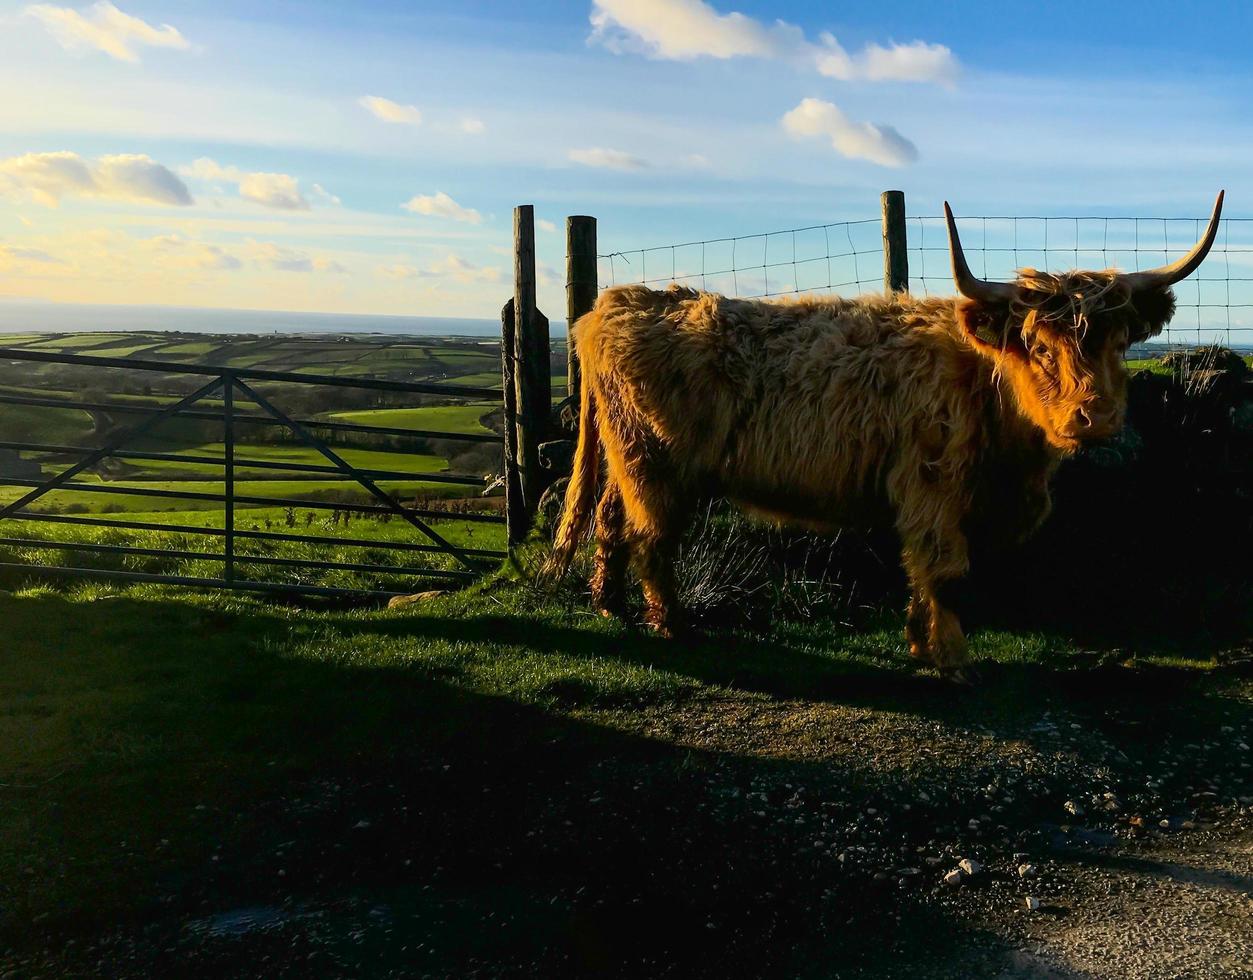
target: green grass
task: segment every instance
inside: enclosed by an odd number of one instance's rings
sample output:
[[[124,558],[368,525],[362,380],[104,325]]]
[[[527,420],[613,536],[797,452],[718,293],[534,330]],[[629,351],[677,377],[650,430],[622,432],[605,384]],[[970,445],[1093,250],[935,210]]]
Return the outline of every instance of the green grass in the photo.
[[[337,447],[335,453],[352,465],[361,468],[418,474],[446,472],[448,468],[447,460],[439,456],[411,453]],[[221,465],[158,460],[130,460],[126,480],[175,479],[171,471],[177,472],[178,478],[221,477]],[[319,451],[303,446],[236,443],[235,457],[308,465],[329,466],[329,462]],[[292,474],[286,471],[243,467],[237,463],[235,472],[236,480],[292,480]],[[190,455],[224,456],[225,446],[221,443],[204,443],[190,446],[181,445],[172,447],[164,444],[154,448]]]
[[[1133,373],[1142,370],[1146,370],[1152,373],[1166,376],[1170,376],[1172,373],[1171,369],[1163,363],[1161,359],[1157,358],[1145,359],[1131,360],[1125,361],[1128,371]]]
[[[144,495],[114,494],[84,490],[52,490],[42,496],[32,507],[36,510],[62,510],[71,505],[86,509],[78,512],[121,511],[221,509],[220,502],[171,499],[164,508],[154,503],[154,497]],[[370,502],[369,493],[354,480],[318,478],[306,480],[278,479],[254,480],[236,480],[235,495],[272,498],[318,499],[331,495],[347,493],[358,502]],[[99,484],[103,487],[127,487],[158,490],[218,494],[224,492],[221,480],[127,480],[105,481],[97,477],[85,477],[79,482]],[[379,488],[402,499],[419,494],[448,495],[448,485],[413,481],[377,480]],[[28,492],[27,487],[0,487],[0,502],[6,503]],[[237,508],[248,508],[250,504],[238,503]]]
[[[66,445],[85,444],[95,429],[90,414],[83,410],[24,406],[4,404],[0,406],[0,440],[7,441],[38,442],[47,444]]]
[[[490,434],[491,430],[482,425],[480,419],[495,408],[494,404],[481,403],[465,405],[433,406],[416,408],[362,410],[330,413],[331,420],[386,427],[439,431],[461,434]]]
[[[293,508],[251,508],[236,511],[236,529],[326,538],[320,543],[238,539],[239,579],[342,588],[406,592],[447,586],[448,578],[436,575],[248,564],[247,556],[275,557],[303,561],[335,561],[414,569],[459,570],[466,566],[442,551],[425,552],[387,549],[387,543],[433,544],[427,536],[403,520],[372,515],[347,515],[297,506]],[[3,536],[68,545],[74,544],[222,554],[222,536],[183,531],[54,524],[37,521],[7,520]],[[209,558],[177,558],[164,555],[123,555],[84,548],[45,547],[34,544],[0,545],[0,561],[33,566],[58,566],[219,579],[224,568],[220,560]],[[426,521],[442,538],[456,546],[482,551],[504,551],[504,526],[459,520],[452,516]],[[133,511],[107,515],[122,525],[128,522],[221,530],[225,521],[221,511],[182,510],[165,512]],[[0,573],[0,588],[40,579],[38,573],[7,569]],[[378,544],[343,546],[335,541],[346,538]],[[490,559],[483,559],[482,569],[496,563]]]

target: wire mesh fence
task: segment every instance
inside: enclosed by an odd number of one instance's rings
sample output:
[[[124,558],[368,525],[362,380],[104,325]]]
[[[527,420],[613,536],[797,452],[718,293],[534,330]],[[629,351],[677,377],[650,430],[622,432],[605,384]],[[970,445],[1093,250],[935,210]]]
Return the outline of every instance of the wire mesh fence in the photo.
[[[883,289],[883,242],[880,218],[871,218],[750,235],[614,252],[599,256],[600,287],[637,282],[659,288],[673,282],[741,298],[828,293],[850,296]],[[1022,267],[1056,271],[1074,268],[1141,270],[1165,264],[1186,253],[1204,233],[1207,218],[1071,216],[978,216],[957,218],[971,270],[985,279],[1008,280]],[[1253,350],[1253,218],[1225,218],[1211,252],[1196,273],[1174,287],[1178,312],[1156,342],[1170,347],[1217,343],[1245,351]],[[953,290],[944,217],[916,216],[906,219],[910,291],[917,295],[951,296]]]
[[[737,297],[769,297],[820,291],[853,294],[878,287],[882,280],[882,245],[879,219],[865,219],[757,234],[616,252],[598,257],[600,287],[632,283],[663,287],[672,282]]]

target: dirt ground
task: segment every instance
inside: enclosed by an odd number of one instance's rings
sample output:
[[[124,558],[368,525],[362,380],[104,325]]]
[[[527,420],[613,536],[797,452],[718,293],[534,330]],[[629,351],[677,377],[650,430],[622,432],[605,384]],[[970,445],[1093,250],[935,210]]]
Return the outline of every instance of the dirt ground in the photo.
[[[206,867],[169,874],[154,884],[158,914],[136,921],[32,930],[0,963],[3,977],[284,976],[669,976],[1197,978],[1253,976],[1253,681],[1236,671],[1186,672],[1109,667],[1066,675],[1002,666],[969,693],[927,677],[854,675],[802,697],[771,690],[770,678],[744,677],[736,688],[708,689],[682,702],[553,712],[496,703],[462,702],[448,711],[479,713],[478,741],[461,752],[424,753],[372,773],[312,774],[288,793],[242,813],[208,799],[191,817],[219,829],[221,843]]]

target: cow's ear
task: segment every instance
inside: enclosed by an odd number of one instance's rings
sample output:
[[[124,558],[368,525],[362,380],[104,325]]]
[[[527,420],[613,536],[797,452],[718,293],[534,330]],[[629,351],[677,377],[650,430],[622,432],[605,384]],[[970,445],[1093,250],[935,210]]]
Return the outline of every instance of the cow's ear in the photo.
[[[976,347],[991,348],[1002,351],[1011,346],[1019,333],[1011,322],[1009,303],[983,301],[962,298],[957,301],[956,310],[957,321]]]
[[[1175,295],[1170,288],[1162,290],[1148,289],[1136,291],[1131,297],[1130,314],[1128,325],[1130,343],[1140,343],[1160,333],[1173,317],[1175,310]]]

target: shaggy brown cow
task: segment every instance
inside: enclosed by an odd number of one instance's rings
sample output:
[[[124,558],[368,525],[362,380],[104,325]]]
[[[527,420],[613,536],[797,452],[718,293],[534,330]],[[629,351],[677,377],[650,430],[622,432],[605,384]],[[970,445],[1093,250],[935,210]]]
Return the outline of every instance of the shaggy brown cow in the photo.
[[[594,602],[606,613],[622,612],[627,562],[633,558],[645,594],[648,622],[665,635],[679,624],[671,559],[697,501],[717,494],[771,520],[820,529],[889,520],[899,533],[912,590],[906,632],[912,654],[950,673],[965,663],[966,641],[951,605],[951,588],[968,570],[968,533],[998,528],[1001,536],[1024,537],[1037,527],[1050,509],[1048,482],[1060,460],[1087,441],[1109,437],[1121,429],[1126,401],[1125,350],[1160,331],[1175,311],[1171,285],[1196,270],[1214,241],[1223,200],[1220,192],[1206,234],[1187,256],[1158,270],[1135,273],[1077,271],[1055,275],[1026,269],[1010,284],[975,279],[965,260],[951,210],[945,205],[958,299],[915,298],[906,294],[771,301],[740,300],[673,286],[663,292],[629,285],[607,290],[573,331],[583,375],[581,427],[575,464],[549,570],[564,572],[589,522],[602,452],[608,473],[595,515]]]

